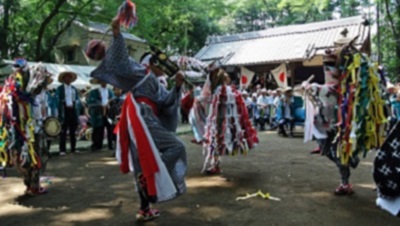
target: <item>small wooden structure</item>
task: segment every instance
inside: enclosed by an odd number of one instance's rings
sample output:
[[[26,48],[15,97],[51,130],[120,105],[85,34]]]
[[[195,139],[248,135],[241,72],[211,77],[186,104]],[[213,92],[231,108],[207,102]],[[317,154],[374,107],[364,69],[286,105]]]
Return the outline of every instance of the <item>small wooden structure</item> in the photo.
[[[63,64],[86,65],[96,65],[98,62],[91,61],[90,59],[85,56],[84,52],[87,44],[90,40],[97,39],[102,39],[107,30],[109,26],[105,24],[94,22],[90,22],[86,25],[78,21],[74,21],[70,28],[67,29],[60,38],[55,47],[56,63]],[[143,53],[147,51],[148,47],[146,40],[144,40],[136,36],[126,32],[122,32],[126,42],[130,56],[137,60],[139,60]],[[105,40],[108,45],[112,37],[112,33],[110,32],[105,36]]]
[[[369,22],[361,16],[352,17],[328,21],[298,25],[294,25],[272,28],[259,31],[220,36],[209,36],[204,47],[197,53],[195,57],[206,62],[211,62],[215,60],[220,60],[225,67],[226,71],[231,75],[232,80],[238,82],[240,77],[240,68],[244,67],[264,77],[265,85],[272,81],[272,76],[268,76],[271,70],[276,68],[283,63],[286,64],[288,71],[289,85],[293,86],[300,83],[305,80],[311,75],[316,75],[313,81],[323,83],[324,79],[322,64],[322,57],[326,49],[334,47],[334,42],[341,37],[353,38],[358,37],[355,43],[357,47],[370,49],[370,29]]]

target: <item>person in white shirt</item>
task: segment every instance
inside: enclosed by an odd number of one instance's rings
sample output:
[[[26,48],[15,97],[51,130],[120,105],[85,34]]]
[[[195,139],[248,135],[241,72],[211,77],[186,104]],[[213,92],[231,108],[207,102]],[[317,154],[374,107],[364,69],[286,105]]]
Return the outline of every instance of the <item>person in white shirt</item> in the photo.
[[[62,156],[66,154],[66,141],[67,131],[69,132],[71,149],[71,153],[79,152],[75,149],[76,145],[76,136],[75,132],[77,127],[79,123],[79,115],[81,104],[79,94],[77,88],[70,84],[77,79],[77,74],[73,72],[69,71],[65,71],[60,73],[58,77],[58,81],[63,84],[59,86],[56,91],[56,98],[58,109],[58,117],[62,125],[62,129],[60,135],[60,155]]]
[[[43,124],[47,117],[53,116],[53,110],[51,105],[53,104],[51,100],[48,99],[52,98],[51,95],[47,89],[47,84],[51,84],[53,82],[53,78],[48,77],[46,83],[40,93],[35,96],[35,107],[34,105],[33,110],[35,121],[35,133],[38,133],[43,125]],[[47,139],[46,142],[46,150],[49,150],[51,145],[51,139]],[[35,140],[39,140],[37,139],[35,138]]]
[[[277,95],[276,91],[275,90],[271,90],[270,94],[269,103],[270,115],[269,121],[270,125],[270,129],[273,130],[277,128],[276,115],[277,109],[275,103]]]
[[[265,130],[265,123],[268,122],[269,110],[269,98],[267,95],[268,92],[267,91],[264,87],[261,91],[261,95],[258,97],[257,101],[258,113],[256,117],[257,117],[260,128],[261,131]]]
[[[242,95],[245,102],[245,104],[248,110],[249,116],[251,119],[252,115],[252,100],[249,96],[249,94],[245,89],[243,92],[242,90]]]
[[[251,101],[251,111],[253,123],[253,125],[256,129],[258,125],[258,120],[257,116],[256,118],[258,109],[257,104],[257,93],[253,93],[251,99],[252,103]]]
[[[261,94],[262,88],[260,84],[259,83],[256,87],[256,91],[257,97],[261,96]]]
[[[245,90],[244,89],[241,93],[243,98],[245,102],[245,105],[248,106],[251,102],[251,98],[249,97],[249,93]]]
[[[274,99],[273,103],[275,108],[278,108],[279,106],[279,104],[282,98],[282,90],[283,89],[279,88],[275,90],[276,94],[274,98]]]
[[[89,82],[92,84],[100,84],[100,88],[93,89],[89,92],[89,96],[87,102],[89,110],[90,118],[90,122],[93,129],[92,140],[92,151],[97,151],[103,149],[104,130],[107,130],[108,149],[113,151],[113,126],[112,121],[109,116],[109,102],[114,98],[114,94],[111,89],[107,88],[107,83],[100,81],[96,79],[93,79]]]
[[[294,115],[295,111],[294,106],[294,100],[292,88],[288,87],[290,88],[285,89],[285,98],[281,101],[281,105],[280,105],[282,112],[281,119],[280,117],[279,124],[279,134],[280,134],[286,137],[288,136],[286,131],[285,128],[286,125],[289,125],[290,134],[288,135],[293,138],[294,122]]]

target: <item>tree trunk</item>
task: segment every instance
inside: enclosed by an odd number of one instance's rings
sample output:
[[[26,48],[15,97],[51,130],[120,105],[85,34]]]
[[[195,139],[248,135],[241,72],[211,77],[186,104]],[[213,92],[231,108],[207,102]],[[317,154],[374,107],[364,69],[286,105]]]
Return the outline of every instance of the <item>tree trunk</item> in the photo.
[[[6,0],[4,1],[3,10],[4,18],[2,27],[0,30],[0,44],[1,56],[0,58],[7,58],[8,54],[8,50],[9,46],[7,41],[7,37],[9,29],[9,17],[12,0]]]
[[[66,1],[67,0],[58,0],[53,9],[50,13],[44,20],[41,24],[38,33],[38,38],[36,44],[35,60],[38,61],[40,61],[41,55],[41,49],[42,41],[45,31],[46,27],[59,12],[59,10]]]
[[[67,22],[65,24],[53,37],[51,41],[50,39],[47,46],[44,50],[40,56],[37,60],[38,61],[52,61],[52,57],[51,55],[54,48],[58,40],[65,31],[71,26],[72,22],[76,19],[77,15],[75,15]]]
[[[89,0],[83,5],[75,12],[69,12],[72,16],[56,34],[54,34],[53,38],[47,43],[46,48],[45,48],[42,53],[41,44],[45,30],[46,27],[56,15],[62,12],[60,9],[62,6],[66,1],[67,0],[59,0],[53,10],[49,15],[42,23],[38,33],[38,39],[36,47],[36,61],[49,60],[47,61],[51,60],[51,54],[58,40],[65,31],[70,27],[72,23],[77,17],[83,9],[91,3],[93,2],[93,0]]]
[[[395,42],[396,56],[397,60],[400,60],[400,40],[398,35],[398,31],[392,15],[390,9],[390,4],[389,0],[385,0],[385,4],[386,14],[388,18],[393,36],[393,38]],[[396,76],[397,78],[400,74],[400,64],[396,64],[395,68],[396,74],[397,72]]]

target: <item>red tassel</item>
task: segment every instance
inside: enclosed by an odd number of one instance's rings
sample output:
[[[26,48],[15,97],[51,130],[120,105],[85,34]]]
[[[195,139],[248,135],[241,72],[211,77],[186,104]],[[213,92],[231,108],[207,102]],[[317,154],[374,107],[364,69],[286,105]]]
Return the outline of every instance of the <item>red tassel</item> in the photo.
[[[130,0],[126,0],[126,2],[121,5],[118,11],[118,16],[120,24],[120,25],[125,27],[126,28],[132,28],[137,24],[138,18],[136,12],[136,5],[132,2]]]

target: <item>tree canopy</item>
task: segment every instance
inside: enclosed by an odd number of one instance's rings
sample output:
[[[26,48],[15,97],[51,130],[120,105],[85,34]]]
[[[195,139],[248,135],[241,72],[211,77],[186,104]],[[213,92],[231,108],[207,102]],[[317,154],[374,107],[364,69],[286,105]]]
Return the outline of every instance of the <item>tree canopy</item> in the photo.
[[[153,44],[168,51],[188,55],[193,54],[201,48],[209,35],[219,35],[253,31],[291,24],[299,24],[357,15],[365,13],[379,16],[379,35],[373,39],[380,48],[382,62],[388,67],[390,72],[396,75],[400,74],[400,42],[399,38],[400,28],[400,1],[395,0],[255,0],[135,0],[139,20],[138,25],[129,31]],[[24,56],[31,60],[54,61],[53,49],[61,34],[71,25],[73,20],[79,20],[84,23],[90,20],[96,22],[109,23],[116,14],[119,6],[124,1],[95,0],[0,0],[0,50],[1,58],[14,58],[20,56]]]

